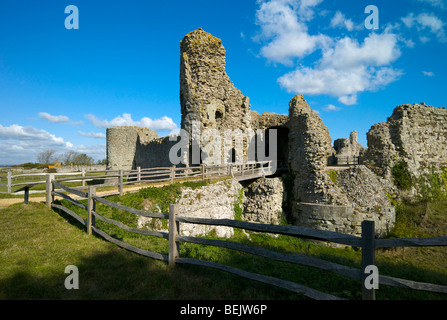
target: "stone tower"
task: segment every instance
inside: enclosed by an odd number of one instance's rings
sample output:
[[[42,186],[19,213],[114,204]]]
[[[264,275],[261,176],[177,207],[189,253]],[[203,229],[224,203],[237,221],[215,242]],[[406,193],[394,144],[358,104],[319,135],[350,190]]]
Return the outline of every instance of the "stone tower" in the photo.
[[[181,42],[180,73],[181,128],[187,131],[191,140],[200,142],[201,137],[196,132],[202,132],[206,129],[215,129],[223,136],[224,130],[238,130],[245,132],[251,128],[251,116],[249,98],[244,96],[241,91],[234,86],[225,70],[226,63],[225,58],[226,51],[221,40],[199,28],[187,34]],[[197,164],[197,156],[195,160],[190,156],[199,148],[202,160],[207,157],[211,158],[211,153],[215,153],[214,161],[225,162],[230,158],[235,161],[236,155],[238,159],[245,159],[247,140],[245,136],[239,135],[237,139],[242,142],[242,146],[236,142],[226,141],[215,151],[206,151],[204,157],[201,143],[191,142],[191,150],[188,163]],[[192,128],[195,122],[196,127]]]
[[[249,98],[244,96],[241,91],[234,86],[225,70],[226,63],[225,58],[226,51],[222,44],[221,40],[199,28],[184,37],[180,45],[181,52],[180,73],[180,98],[182,118],[180,127],[190,132],[192,120],[202,122],[203,128],[230,129],[239,129],[243,130],[251,126]]]

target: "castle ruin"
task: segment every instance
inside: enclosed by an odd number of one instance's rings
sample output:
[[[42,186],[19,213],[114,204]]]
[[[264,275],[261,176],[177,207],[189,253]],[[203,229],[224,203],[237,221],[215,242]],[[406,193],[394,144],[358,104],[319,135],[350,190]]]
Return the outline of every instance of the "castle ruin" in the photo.
[[[366,219],[375,220],[378,236],[385,235],[393,226],[395,219],[394,208],[386,194],[394,188],[389,170],[397,159],[406,162],[411,172],[415,174],[432,167],[441,168],[447,165],[447,110],[419,104],[398,106],[386,123],[374,124],[367,135],[368,147],[364,148],[357,141],[357,132],[352,132],[349,138],[335,140],[334,144],[327,128],[319,116],[308,104],[302,95],[293,96],[289,104],[289,115],[279,115],[271,113],[260,114],[250,109],[249,98],[234,86],[225,70],[225,50],[220,40],[200,28],[187,34],[180,43],[180,84],[181,128],[189,134],[189,152],[184,155],[184,165],[198,164],[192,156],[195,146],[200,149],[199,163],[206,162],[207,152],[194,145],[194,141],[200,141],[200,137],[194,137],[195,133],[210,129],[218,131],[233,130],[235,140],[239,131],[256,133],[259,128],[266,131],[265,143],[269,144],[269,130],[275,129],[277,134],[277,161],[287,167],[293,184],[286,195],[286,188],[277,187],[281,202],[293,199],[290,210],[295,224],[356,235],[360,234],[361,221]],[[155,131],[146,128],[128,127],[112,127],[107,129],[107,149],[108,169],[129,169],[172,166],[168,153],[177,142],[177,138],[159,137]],[[243,134],[240,145],[230,141],[230,145],[223,145],[220,154],[223,162],[247,161],[248,148],[255,136]],[[256,182],[248,186],[247,198],[256,190],[268,190],[270,199],[274,191],[271,186],[280,186],[277,182],[273,183],[266,178]],[[257,194],[255,203],[251,197],[245,206],[252,221],[259,221],[256,215],[262,215],[262,202]],[[350,165],[343,159],[355,159],[354,165]],[[271,203],[266,203],[264,208],[272,208]],[[348,164],[343,167],[332,167],[338,164]],[[278,221],[270,217],[268,221]]]

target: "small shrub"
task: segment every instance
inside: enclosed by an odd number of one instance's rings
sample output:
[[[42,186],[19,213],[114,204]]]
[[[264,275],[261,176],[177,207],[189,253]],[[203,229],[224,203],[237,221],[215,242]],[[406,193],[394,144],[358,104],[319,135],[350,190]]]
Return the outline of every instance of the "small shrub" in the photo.
[[[403,190],[410,190],[413,185],[413,180],[411,175],[409,171],[408,170],[408,166],[406,162],[399,160],[394,163],[394,164],[391,170],[391,173],[394,180],[395,185],[400,189]]]
[[[337,183],[338,178],[337,176],[337,172],[335,170],[329,169],[328,172],[328,174],[332,182]]]
[[[424,201],[447,199],[447,168],[443,169],[440,173],[437,172],[432,168],[428,174],[422,175],[419,177],[418,181],[419,193]]]

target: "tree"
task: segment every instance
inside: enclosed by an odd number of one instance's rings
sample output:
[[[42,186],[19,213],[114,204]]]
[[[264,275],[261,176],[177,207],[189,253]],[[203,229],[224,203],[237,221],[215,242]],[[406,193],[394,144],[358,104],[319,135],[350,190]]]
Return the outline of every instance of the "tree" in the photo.
[[[97,160],[97,165],[107,165],[107,159],[103,159],[101,160]]]
[[[60,156],[60,161],[64,163],[66,165],[68,165],[74,162],[75,158],[80,154],[72,150],[69,151],[65,152],[64,154]]]
[[[75,156],[74,159],[73,163],[76,165],[93,165],[94,163],[94,159],[86,154],[79,154]]]
[[[54,162],[56,152],[57,151],[52,149],[48,149],[39,153],[37,157],[37,161],[40,163],[44,164],[48,164]]]

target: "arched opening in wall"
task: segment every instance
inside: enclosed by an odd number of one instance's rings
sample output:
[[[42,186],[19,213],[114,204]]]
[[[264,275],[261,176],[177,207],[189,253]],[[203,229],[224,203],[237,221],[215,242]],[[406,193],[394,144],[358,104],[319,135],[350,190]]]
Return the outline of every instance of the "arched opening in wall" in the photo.
[[[289,156],[289,135],[290,131],[288,128],[284,127],[277,127],[277,142],[278,140],[277,148],[277,152],[278,168],[283,168],[287,169],[288,168]]]
[[[194,166],[201,165],[206,158],[207,157],[206,153],[202,150],[197,142],[193,141],[192,140],[192,144],[190,144],[189,148],[188,161],[189,165]]]
[[[227,163],[232,164],[232,163],[236,163],[236,152],[235,148],[233,148],[228,152],[227,159]]]
[[[259,139],[259,137],[256,138],[257,153],[256,160],[261,161],[263,157],[274,160],[277,160],[277,167],[286,170],[288,167],[289,145],[289,133],[290,131],[287,127],[280,126],[276,127],[272,127],[265,130],[264,139]],[[273,143],[277,144],[276,145],[276,154],[270,154],[275,149],[269,145]],[[271,130],[276,130],[276,141],[271,141],[275,135],[271,134]],[[264,156],[262,153],[262,149],[264,149]]]
[[[217,121],[223,118],[223,114],[220,110],[216,110],[215,115],[215,120]]]

